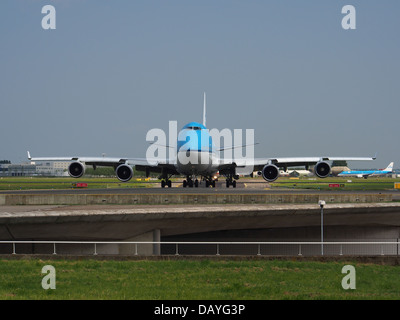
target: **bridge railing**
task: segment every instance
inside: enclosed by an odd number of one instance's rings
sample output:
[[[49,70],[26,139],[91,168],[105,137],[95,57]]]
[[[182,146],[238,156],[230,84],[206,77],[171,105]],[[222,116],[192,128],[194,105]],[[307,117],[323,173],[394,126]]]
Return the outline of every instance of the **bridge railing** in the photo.
[[[11,241],[0,241],[0,254],[37,254],[90,255],[116,255],[120,254],[137,256],[144,255],[209,255],[224,256],[236,255],[273,256],[282,255],[291,256],[332,255],[336,256],[347,255],[400,255],[400,242],[397,238],[396,241],[336,241],[318,242],[314,241],[302,242],[295,241],[245,242],[208,241],[204,242],[198,241]]]

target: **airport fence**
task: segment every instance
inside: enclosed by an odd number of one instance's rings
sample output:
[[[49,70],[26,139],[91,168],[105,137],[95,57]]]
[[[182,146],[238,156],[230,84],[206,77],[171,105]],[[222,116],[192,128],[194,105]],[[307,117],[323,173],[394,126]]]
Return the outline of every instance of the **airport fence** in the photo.
[[[393,241],[380,241],[314,242],[224,242],[166,241],[61,241],[0,241],[0,254],[21,254],[86,255],[121,255],[144,256],[156,255],[175,256],[183,255],[220,256],[245,255],[254,256],[344,256],[367,255],[371,256],[386,255],[396,256],[400,255],[400,239]]]

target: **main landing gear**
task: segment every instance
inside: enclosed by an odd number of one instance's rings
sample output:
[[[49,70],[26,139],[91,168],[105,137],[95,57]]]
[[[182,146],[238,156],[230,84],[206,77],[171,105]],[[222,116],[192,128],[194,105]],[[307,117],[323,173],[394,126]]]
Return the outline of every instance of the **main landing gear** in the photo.
[[[231,185],[234,188],[236,188],[236,180],[240,179],[239,178],[239,176],[235,174],[229,174],[225,175],[226,177],[226,186],[228,189]]]
[[[188,187],[192,188],[193,187],[197,187],[199,186],[199,182],[196,178],[194,181],[190,178],[188,176],[187,180],[183,180],[183,186],[184,188]]]
[[[229,186],[233,186],[231,187],[236,188],[236,180],[226,179],[226,187],[229,188]]]
[[[161,187],[163,188],[167,187],[166,186],[170,188],[172,187],[172,183],[171,180],[167,179],[166,180],[162,180],[161,183]]]
[[[161,183],[161,187],[164,188],[167,186],[169,188],[173,187],[172,186],[172,183],[170,179],[173,176],[171,175],[164,174],[158,178],[162,178]]]
[[[216,184],[215,180],[206,180],[206,186],[207,188],[211,186],[213,188],[215,188],[215,182]]]
[[[196,187],[196,188],[199,187],[200,183],[198,179],[195,178],[194,181],[191,176],[190,178],[189,175],[186,180],[183,180],[183,186],[184,188],[189,187],[189,188]],[[211,186],[211,187],[215,188],[215,180],[211,180],[213,179],[210,177],[208,178],[204,178],[206,187],[207,188]]]

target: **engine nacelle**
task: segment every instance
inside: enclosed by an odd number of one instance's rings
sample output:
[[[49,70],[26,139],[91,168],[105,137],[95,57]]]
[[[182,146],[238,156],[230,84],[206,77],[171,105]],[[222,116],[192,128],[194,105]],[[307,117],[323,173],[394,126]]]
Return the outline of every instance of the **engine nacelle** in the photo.
[[[331,172],[331,168],[329,164],[327,162],[321,161],[314,166],[314,173],[320,178],[324,178],[328,177]]]
[[[70,176],[74,178],[78,178],[82,177],[85,172],[85,166],[80,162],[73,162],[69,165],[68,170],[68,172]]]
[[[133,170],[131,166],[124,164],[120,164],[116,169],[116,175],[118,179],[122,182],[126,182],[130,180],[133,176]]]
[[[262,176],[266,181],[271,182],[275,181],[279,176],[279,168],[276,166],[272,164],[267,164],[269,165],[265,165],[261,172]]]

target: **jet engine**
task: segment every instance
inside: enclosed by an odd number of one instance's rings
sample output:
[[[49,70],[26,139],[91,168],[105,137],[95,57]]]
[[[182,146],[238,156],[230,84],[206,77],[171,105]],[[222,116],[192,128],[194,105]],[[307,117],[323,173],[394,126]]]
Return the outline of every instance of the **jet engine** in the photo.
[[[324,178],[328,177],[331,171],[331,167],[330,166],[327,162],[321,161],[314,166],[314,173],[320,178]]]
[[[71,177],[76,178],[80,178],[85,172],[85,166],[80,162],[73,162],[69,165],[68,170],[68,172]]]
[[[131,166],[124,164],[120,164],[116,169],[116,175],[118,179],[122,182],[126,182],[130,180],[133,176],[133,170]]]
[[[279,171],[278,167],[272,164],[268,164],[267,166],[266,164],[262,170],[262,176],[266,181],[271,182],[275,181],[279,176]]]

